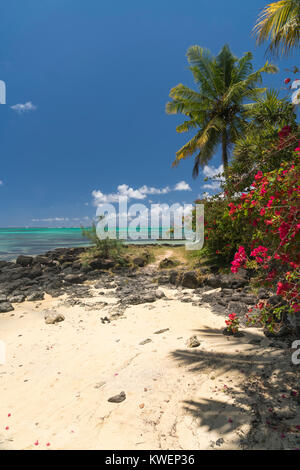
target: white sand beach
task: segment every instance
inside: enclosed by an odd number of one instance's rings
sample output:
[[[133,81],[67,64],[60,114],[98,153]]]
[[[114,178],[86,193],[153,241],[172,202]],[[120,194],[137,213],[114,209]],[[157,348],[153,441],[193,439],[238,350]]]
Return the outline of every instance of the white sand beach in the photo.
[[[105,324],[100,321],[103,311],[92,307],[100,299],[110,305],[116,301],[108,289],[101,296],[88,299],[85,306],[66,306],[63,298],[53,299],[48,295],[42,302],[26,302],[15,306],[15,311],[1,315],[0,322],[1,339],[6,343],[7,351],[6,363],[0,366],[0,449],[240,449],[250,430],[253,417],[252,404],[242,390],[245,380],[262,374],[266,364],[277,363],[282,357],[282,351],[268,347],[269,342],[258,329],[245,330],[242,338],[227,337],[222,334],[224,318],[215,314],[208,308],[194,306],[175,299],[175,289],[163,288],[167,298],[152,303],[128,307],[122,316]],[[46,309],[54,309],[65,316],[65,322],[46,325],[43,313]],[[258,444],[258,448],[281,445],[277,431]],[[109,403],[108,399],[122,391],[126,392],[126,400],[120,403]],[[196,348],[187,348],[186,340],[196,334],[201,344]],[[250,344],[254,337],[257,344]],[[152,340],[141,344],[146,339]]]

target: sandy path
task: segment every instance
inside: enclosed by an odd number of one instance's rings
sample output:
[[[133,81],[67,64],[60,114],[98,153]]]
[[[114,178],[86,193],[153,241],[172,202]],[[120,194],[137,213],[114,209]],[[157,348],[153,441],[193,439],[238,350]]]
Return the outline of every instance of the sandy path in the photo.
[[[165,259],[166,258],[172,258],[174,255],[174,250],[170,249],[166,249],[164,252],[156,256],[156,258],[154,262],[150,263],[144,268],[144,272],[150,272],[158,268],[161,261]]]
[[[227,390],[232,387],[237,395],[241,393],[240,386],[253,367],[257,370],[271,357],[268,349],[248,344],[253,335],[262,338],[260,331],[252,329],[241,339],[229,338],[222,335],[221,330],[224,326],[224,319],[205,308],[196,307],[172,298],[175,291],[164,289],[169,299],[128,308],[123,318],[109,324],[102,324],[100,318],[104,312],[77,307],[59,306],[59,300],[50,300],[38,303],[24,303],[16,307],[14,314],[2,314],[0,320],[0,338],[7,344],[7,362],[0,367],[0,449],[208,449],[221,438],[221,448],[239,449],[239,437],[247,433],[252,417],[249,405],[237,404]],[[46,326],[41,310],[53,305],[65,315],[65,322]],[[198,335],[202,345],[196,350],[187,348],[185,342],[193,333]],[[108,403],[108,398],[125,390],[127,399],[120,404]],[[158,329],[170,329],[162,334],[154,334]],[[144,345],[138,343],[148,338],[152,341]]]

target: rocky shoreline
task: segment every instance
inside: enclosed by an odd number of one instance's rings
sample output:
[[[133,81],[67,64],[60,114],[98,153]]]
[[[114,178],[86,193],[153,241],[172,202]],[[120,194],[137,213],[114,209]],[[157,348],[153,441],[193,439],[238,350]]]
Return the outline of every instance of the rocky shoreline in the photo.
[[[274,337],[266,338],[260,329],[245,327],[244,314],[262,298],[277,304],[280,298],[261,288],[255,296],[250,288],[247,273],[242,270],[238,275],[192,270],[184,265],[175,266],[170,259],[150,264],[147,250],[133,259],[133,263],[124,268],[111,260],[94,259],[88,263],[82,263],[84,248],[59,249],[34,257],[19,257],[15,262],[0,262],[0,320],[11,357],[0,377],[5,401],[0,413],[21,414],[17,406],[18,400],[10,397],[16,386],[34,414],[42,414],[33,422],[45,421],[43,431],[49,436],[48,406],[53,406],[54,420],[51,427],[55,441],[57,423],[56,409],[65,410],[77,427],[78,407],[82,406],[78,441],[73,442],[73,433],[64,437],[66,444],[54,441],[57,448],[80,448],[87,433],[96,441],[83,443],[88,449],[107,439],[106,445],[113,445],[114,428],[120,438],[119,429],[126,412],[126,422],[134,423],[136,441],[127,441],[128,431],[121,435],[124,448],[132,448],[139,444],[140,427],[149,431],[142,445],[164,449],[194,446],[198,448],[293,448],[299,445],[299,368],[291,363],[291,343],[293,336],[286,325]],[[226,337],[222,335],[225,317],[232,312],[238,313],[242,328],[242,337]],[[27,434],[20,431],[16,437],[20,446],[29,446]],[[90,409],[94,429],[90,431],[90,419],[85,423],[86,407]],[[35,424],[31,430],[32,441],[37,432]],[[35,404],[45,394],[46,403]],[[69,400],[76,400],[76,406],[68,407]],[[21,428],[28,419],[28,415],[20,421]],[[8,446],[13,442],[5,438],[3,442]],[[35,385],[27,390],[28,384]]]
[[[67,293],[70,302],[77,303],[92,295],[89,288],[90,283],[94,285],[96,289],[109,288],[115,288],[115,294],[119,299],[119,303],[113,314],[122,313],[127,306],[153,302],[162,295],[159,286],[171,286],[178,290],[178,298],[183,302],[191,302],[194,306],[208,304],[216,314],[225,316],[234,312],[239,317],[241,325],[245,327],[245,316],[250,308],[255,312],[255,306],[261,300],[268,299],[269,303],[275,307],[280,305],[281,298],[261,288],[255,296],[249,286],[249,279],[246,271],[242,270],[237,274],[226,274],[212,273],[207,269],[201,272],[180,267],[172,269],[172,261],[167,259],[160,263],[161,266],[169,265],[170,269],[152,268],[147,268],[149,254],[146,249],[142,256],[133,258],[133,263],[129,266],[122,266],[110,259],[103,259],[95,258],[86,263],[82,262],[81,256],[87,248],[59,248],[37,256],[19,256],[15,262],[0,261],[0,313],[14,311],[14,305],[26,301],[36,301],[44,299],[45,293],[55,298]],[[278,333],[278,337],[287,336],[292,333],[292,326],[287,321],[285,327]]]

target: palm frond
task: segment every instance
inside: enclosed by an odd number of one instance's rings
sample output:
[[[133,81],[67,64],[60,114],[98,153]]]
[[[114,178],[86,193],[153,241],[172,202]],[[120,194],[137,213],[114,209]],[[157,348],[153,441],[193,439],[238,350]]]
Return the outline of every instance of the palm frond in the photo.
[[[193,155],[195,151],[199,150],[203,148],[207,145],[210,140],[213,131],[219,132],[225,124],[218,118],[214,118],[202,129],[198,132],[194,138],[193,138],[179,150],[176,154],[176,158],[173,164],[173,166],[178,164],[180,160],[185,159]]]
[[[197,177],[199,173],[199,169],[208,163],[214,154],[217,148],[220,143],[220,134],[216,131],[212,130],[210,134],[210,138],[202,148],[195,158],[194,163],[192,175],[194,179],[195,178]]]
[[[267,51],[274,55],[288,55],[294,47],[299,46],[300,40],[300,0],[283,0],[271,3],[264,8],[258,19],[253,31],[257,38],[257,43],[261,44],[267,40],[271,41]]]
[[[223,100],[224,105],[232,101],[243,98],[249,96],[249,97],[253,96],[254,89],[257,93],[265,91],[265,89],[254,88],[254,84],[262,82],[262,73],[275,73],[278,71],[277,67],[273,65],[266,61],[266,64],[257,71],[250,73],[246,79],[238,82],[232,85],[228,90]]]

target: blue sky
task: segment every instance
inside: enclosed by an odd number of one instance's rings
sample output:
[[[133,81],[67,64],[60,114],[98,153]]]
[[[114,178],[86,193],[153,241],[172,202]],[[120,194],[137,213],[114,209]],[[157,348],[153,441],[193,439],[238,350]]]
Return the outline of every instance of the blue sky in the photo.
[[[203,174],[196,181],[191,178],[193,159],[183,162],[176,168],[170,168],[176,151],[188,138],[188,134],[176,134],[175,127],[182,119],[164,114],[170,88],[180,82],[193,86],[191,75],[187,68],[185,54],[188,47],[197,44],[209,48],[215,55],[226,42],[238,57],[249,50],[255,53],[254,65],[259,68],[264,62],[265,47],[256,48],[251,30],[259,12],[267,4],[266,0],[252,0],[244,3],[239,0],[179,0],[113,0],[106,2],[99,0],[9,0],[2,2],[1,19],[0,77],[7,84],[7,105],[0,105],[0,139],[1,143],[0,190],[1,226],[38,226],[75,225],[96,214],[92,194],[114,195],[119,185],[126,185],[134,191],[144,188],[145,202],[192,202],[203,190]],[[280,74],[265,77],[265,84],[279,88],[287,74],[283,68],[295,65],[296,59],[291,59],[279,62]],[[176,185],[183,180],[192,190],[175,191]],[[147,189],[152,188],[170,190],[155,194],[148,194]],[[217,168],[221,163],[219,153],[210,163]],[[25,107],[11,107],[20,104]]]

